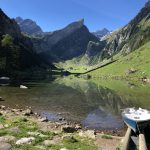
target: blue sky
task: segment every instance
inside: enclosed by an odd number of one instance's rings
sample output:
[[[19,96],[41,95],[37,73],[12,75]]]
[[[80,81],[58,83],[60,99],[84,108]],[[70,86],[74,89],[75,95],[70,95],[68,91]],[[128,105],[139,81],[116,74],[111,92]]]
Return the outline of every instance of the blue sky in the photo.
[[[80,19],[83,18],[85,19],[85,24],[89,29],[90,31],[94,31],[98,29],[101,29],[105,27],[111,30],[113,30],[123,26],[129,22],[139,11],[144,5],[147,1],[148,0],[0,0],[0,7],[9,17],[14,18],[18,16],[20,16],[24,18],[24,19],[28,18],[33,20],[37,22],[41,27],[44,31],[51,31],[59,29],[64,27],[68,24],[75,21]]]

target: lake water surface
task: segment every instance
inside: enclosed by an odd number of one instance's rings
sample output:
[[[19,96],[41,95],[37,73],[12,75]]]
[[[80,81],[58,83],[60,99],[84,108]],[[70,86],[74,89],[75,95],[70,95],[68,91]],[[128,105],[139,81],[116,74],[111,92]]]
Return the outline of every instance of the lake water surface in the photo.
[[[60,114],[68,120],[82,123],[82,125],[94,129],[118,129],[123,127],[123,122],[121,116],[121,112],[123,108],[130,107],[140,107],[150,109],[150,84],[138,83],[134,84],[128,81],[100,80],[93,79],[89,80],[85,80],[80,78],[68,77],[59,77],[52,81],[50,80],[45,80],[37,82],[28,82],[22,83],[30,88],[28,89],[20,89],[19,86],[12,86],[0,87],[0,96],[6,101],[0,101],[0,105],[4,105],[9,106],[12,108],[26,108],[26,106],[31,106],[34,111],[36,111],[49,118],[49,120],[57,120],[60,118]]]

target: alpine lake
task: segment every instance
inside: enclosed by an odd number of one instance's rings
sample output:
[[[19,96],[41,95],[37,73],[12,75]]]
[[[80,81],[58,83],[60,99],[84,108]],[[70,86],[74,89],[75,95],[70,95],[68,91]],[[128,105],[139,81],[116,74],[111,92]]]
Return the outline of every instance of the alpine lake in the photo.
[[[65,77],[56,77],[52,79],[47,79],[41,80],[37,82],[36,80],[28,81],[21,83],[29,88],[27,89],[20,89],[19,85],[0,86],[0,95],[3,99],[3,101],[0,101],[0,105],[4,105],[13,108],[22,108],[31,107],[33,111],[40,113],[42,116],[46,116],[49,120],[54,121],[58,121],[62,117],[69,121],[77,122],[82,124],[82,126],[87,127],[91,129],[108,129],[121,129],[124,125],[121,115],[122,110],[127,107],[141,107],[150,110],[150,84],[140,82],[132,83],[132,81],[111,80],[91,79],[87,80],[82,78],[78,78],[71,76]]]

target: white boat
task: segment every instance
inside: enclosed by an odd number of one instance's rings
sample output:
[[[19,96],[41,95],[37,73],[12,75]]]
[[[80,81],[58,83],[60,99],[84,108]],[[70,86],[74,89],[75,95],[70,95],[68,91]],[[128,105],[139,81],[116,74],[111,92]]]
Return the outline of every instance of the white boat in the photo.
[[[143,130],[144,130],[144,128],[150,125],[150,111],[149,111],[145,109],[139,108],[140,109],[131,108],[127,108],[122,112],[122,116],[124,121],[127,125],[127,126],[131,128],[135,133],[140,132]]]
[[[28,87],[23,85],[20,85],[20,88],[23,89],[28,89]]]

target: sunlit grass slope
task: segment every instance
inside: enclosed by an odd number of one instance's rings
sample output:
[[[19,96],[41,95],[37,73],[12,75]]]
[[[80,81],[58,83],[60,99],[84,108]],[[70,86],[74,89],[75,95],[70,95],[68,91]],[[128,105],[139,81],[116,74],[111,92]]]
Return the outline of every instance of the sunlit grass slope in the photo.
[[[111,77],[115,76],[130,77],[138,77],[136,78],[143,77],[150,77],[150,41],[143,46],[129,54],[125,56],[121,55],[117,55],[113,58],[118,60],[112,64],[109,65],[91,72],[89,74],[93,77]],[[131,73],[130,71],[131,69]]]

